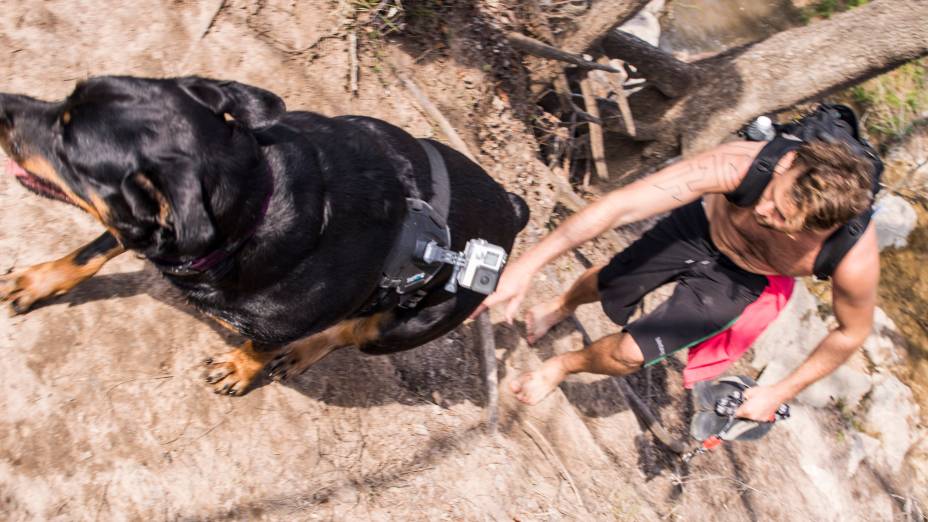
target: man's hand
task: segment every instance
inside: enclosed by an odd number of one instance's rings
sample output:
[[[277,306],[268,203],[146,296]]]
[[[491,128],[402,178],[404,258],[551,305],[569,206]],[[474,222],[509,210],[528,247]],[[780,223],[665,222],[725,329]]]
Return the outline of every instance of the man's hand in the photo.
[[[534,272],[521,267],[519,263],[514,263],[505,269],[494,293],[490,294],[483,302],[469,317],[473,319],[489,308],[501,304],[506,304],[505,313],[506,321],[511,325],[517,313],[530,288]]]
[[[775,420],[775,413],[780,405],[788,400],[790,397],[785,397],[777,390],[770,386],[756,386],[745,390],[744,395],[746,399],[736,412],[734,416],[761,422],[771,422]]]

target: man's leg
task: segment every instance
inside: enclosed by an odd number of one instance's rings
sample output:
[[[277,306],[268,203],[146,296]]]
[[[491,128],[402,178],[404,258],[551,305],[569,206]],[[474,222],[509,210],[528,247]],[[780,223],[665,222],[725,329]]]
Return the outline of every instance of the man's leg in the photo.
[[[548,330],[571,315],[580,305],[594,302],[600,299],[598,288],[598,275],[604,266],[597,266],[589,269],[578,278],[568,291],[552,300],[534,306],[526,315],[527,341],[531,344],[543,337]]]
[[[511,389],[519,400],[530,405],[536,404],[550,393],[571,373],[587,372],[617,376],[627,375],[638,370],[644,362],[642,352],[631,335],[623,332],[603,337],[584,349],[555,356],[546,360],[539,370],[524,373],[511,382]]]

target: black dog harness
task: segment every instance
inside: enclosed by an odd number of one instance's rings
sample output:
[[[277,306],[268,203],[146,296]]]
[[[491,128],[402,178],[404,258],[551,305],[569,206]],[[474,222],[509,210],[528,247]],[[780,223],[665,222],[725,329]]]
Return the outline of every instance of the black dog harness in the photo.
[[[424,288],[445,266],[441,263],[426,263],[422,259],[427,243],[432,242],[443,248],[451,248],[451,234],[447,222],[450,205],[450,182],[446,165],[438,150],[426,140],[418,140],[427,155],[432,183],[432,196],[428,202],[417,198],[406,198],[407,212],[399,234],[386,258],[379,287],[368,301],[355,315],[370,311],[398,297],[398,306],[412,308],[426,295]],[[252,237],[263,221],[274,191],[273,178],[267,175],[269,187],[257,219],[247,234],[199,258],[182,263],[166,259],[151,259],[162,273],[178,277],[195,276],[210,273],[215,280],[226,274],[231,267],[230,261]]]
[[[754,160],[741,184],[732,192],[725,195],[729,201],[739,207],[749,207],[756,203],[771,180],[776,165],[785,154],[799,148],[803,143],[816,140],[832,143],[844,143],[856,154],[867,158],[872,165],[872,189],[874,196],[880,189],[880,181],[883,165],[877,154],[867,142],[860,137],[856,118],[852,110],[846,106],[822,104],[816,111],[796,122],[777,127],[777,134],[760,152]],[[820,279],[829,278],[845,255],[856,243],[866,229],[873,214],[872,208],[856,216],[840,227],[827,238],[815,260],[813,274]]]
[[[407,213],[398,236],[386,258],[379,287],[366,302],[353,316],[368,314],[379,308],[397,306],[413,309],[428,292],[426,285],[434,279],[445,265],[441,263],[426,263],[422,258],[427,244],[432,241],[442,248],[451,248],[451,233],[447,223],[450,204],[450,182],[446,165],[438,150],[426,140],[418,139],[428,158],[432,187],[432,197],[427,201],[416,198],[406,198]]]

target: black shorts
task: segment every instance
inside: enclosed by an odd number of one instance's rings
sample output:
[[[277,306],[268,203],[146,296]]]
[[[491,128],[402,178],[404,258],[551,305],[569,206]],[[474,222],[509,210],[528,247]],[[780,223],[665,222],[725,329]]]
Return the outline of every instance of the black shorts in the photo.
[[[614,257],[599,273],[598,286],[603,309],[607,316],[630,333],[642,351],[646,366],[657,362],[676,351],[693,346],[731,326],[746,307],[761,295],[768,283],[766,276],[751,273],[737,266],[717,249],[711,240],[708,223],[701,199],[671,212],[638,240]],[[629,324],[628,320],[643,297],[656,288],[673,280],[678,283],[672,295],[652,312]]]

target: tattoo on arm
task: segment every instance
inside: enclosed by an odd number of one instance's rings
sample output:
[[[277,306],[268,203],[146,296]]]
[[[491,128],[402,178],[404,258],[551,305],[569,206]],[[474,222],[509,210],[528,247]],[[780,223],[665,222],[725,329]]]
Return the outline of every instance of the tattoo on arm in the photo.
[[[653,183],[654,187],[665,192],[678,201],[683,201],[696,194],[715,192],[725,193],[733,191],[741,181],[744,165],[752,159],[754,155],[751,149],[742,151],[730,150],[695,158],[680,165],[669,167],[677,170],[670,175],[664,177]]]

